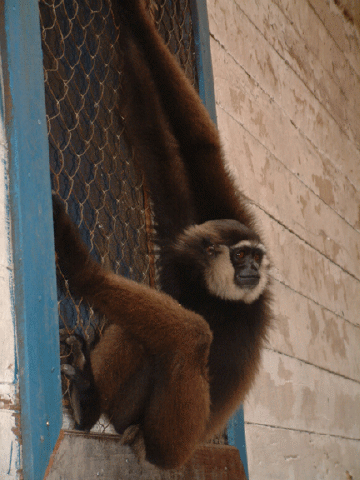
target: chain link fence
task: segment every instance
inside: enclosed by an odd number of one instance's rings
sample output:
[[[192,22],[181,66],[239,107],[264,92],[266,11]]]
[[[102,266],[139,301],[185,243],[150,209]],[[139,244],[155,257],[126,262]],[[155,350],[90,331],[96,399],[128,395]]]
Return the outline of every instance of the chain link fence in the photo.
[[[148,200],[144,192],[142,174],[136,170],[132,148],[127,142],[125,136],[126,118],[120,117],[118,107],[122,93],[121,83],[122,55],[120,48],[121,22],[115,16],[111,0],[39,0],[44,68],[46,106],[52,188],[54,193],[63,199],[67,210],[92,254],[104,267],[126,277],[145,284],[153,284],[153,268],[151,240],[149,234],[151,230],[151,214]],[[149,5],[152,16],[167,45],[176,56],[193,83],[197,84],[194,43],[189,0],[152,0]],[[96,334],[100,332],[106,320],[97,317],[93,310],[81,301],[73,298],[63,275],[58,270],[58,282],[61,287],[58,291],[61,336],[62,340],[75,332],[91,342]],[[61,341],[61,363],[69,363],[72,354],[70,346]],[[64,380],[63,385],[65,406],[68,386]]]
[[[121,97],[121,52],[119,48],[121,25],[115,18],[110,0],[91,0],[78,2],[74,0],[40,0],[40,10],[44,64],[46,104],[50,154],[52,190],[64,200],[69,214],[80,230],[82,237],[97,260],[117,273],[148,285],[151,281],[148,235],[149,219],[149,206],[144,194],[142,176],[135,168],[131,145],[127,144],[124,134],[126,119],[120,117],[117,107]],[[194,46],[189,5],[186,0],[174,2],[161,1],[151,3],[150,8],[159,29],[170,48],[174,52],[192,80],[196,82],[194,55]],[[93,313],[80,303],[73,300],[67,288],[59,303],[61,325],[66,328],[80,331],[86,336],[90,335],[89,329],[98,324]]]

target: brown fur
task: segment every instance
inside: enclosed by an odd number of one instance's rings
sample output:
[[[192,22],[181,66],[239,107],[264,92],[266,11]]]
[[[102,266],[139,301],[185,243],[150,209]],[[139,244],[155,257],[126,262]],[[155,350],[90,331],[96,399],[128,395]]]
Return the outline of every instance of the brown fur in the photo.
[[[148,457],[155,463],[166,468],[183,463],[191,453],[205,430],[209,414],[209,391],[207,363],[212,334],[206,321],[200,316],[185,309],[169,296],[103,270],[90,256],[79,235],[58,202],[54,204],[55,244],[59,265],[66,276],[73,291],[91,302],[95,309],[106,315],[111,324],[106,330],[91,353],[91,363],[94,382],[99,392],[101,411],[107,413],[118,431],[122,432],[133,423],[141,422]]]
[[[161,247],[159,265],[160,281],[163,292],[158,292],[106,271],[93,261],[59,202],[54,201],[55,240],[58,260],[73,292],[83,297],[108,318],[110,324],[90,354],[91,367],[97,398],[90,399],[100,412],[106,412],[119,433],[127,429],[134,445],[145,445],[147,459],[162,468],[175,468],[187,460],[199,442],[213,435],[223,426],[242,400],[250,387],[258,367],[261,349],[271,317],[269,306],[270,296],[268,286],[254,302],[248,305],[240,301],[223,300],[208,292],[204,277],[212,259],[204,245],[209,243],[228,248],[243,240],[260,241],[253,218],[248,209],[246,198],[236,191],[233,181],[224,164],[218,132],[197,94],[164,44],[148,16],[141,0],[119,0],[119,13],[123,27],[125,105],[119,106],[127,121],[127,133],[136,150],[137,161],[144,172],[153,203],[158,242]],[[90,428],[94,422],[85,416],[82,427]],[[187,227],[208,222],[197,229]]]

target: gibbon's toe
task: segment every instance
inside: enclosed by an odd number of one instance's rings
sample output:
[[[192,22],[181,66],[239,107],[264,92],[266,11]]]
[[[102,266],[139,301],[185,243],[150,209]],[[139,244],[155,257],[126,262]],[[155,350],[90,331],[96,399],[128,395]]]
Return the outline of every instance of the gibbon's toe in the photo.
[[[72,380],[74,379],[76,375],[76,371],[74,367],[71,365],[67,364],[63,364],[62,366],[61,364],[61,373],[63,373],[68,379]]]
[[[140,463],[146,461],[146,450],[145,443],[142,431],[140,425],[130,425],[125,431],[123,435],[121,440],[121,444],[130,446],[134,453]]]

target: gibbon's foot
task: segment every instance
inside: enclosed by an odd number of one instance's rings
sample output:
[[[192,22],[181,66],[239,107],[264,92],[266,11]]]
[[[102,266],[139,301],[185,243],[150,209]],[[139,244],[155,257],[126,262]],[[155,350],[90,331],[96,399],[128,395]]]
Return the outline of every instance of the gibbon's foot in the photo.
[[[130,446],[134,453],[140,463],[144,462],[146,459],[146,450],[145,443],[142,431],[140,425],[130,425],[125,431],[122,436],[121,443],[122,445],[126,445]]]
[[[92,427],[87,427],[84,423],[84,410],[83,406],[87,399],[91,397],[91,383],[78,368],[68,364],[63,364],[61,367],[61,373],[65,375],[70,382],[69,394],[70,404],[72,409],[75,422],[75,428],[78,430],[88,430]]]
[[[62,342],[72,349],[69,358],[72,364],[66,363],[61,365],[61,373],[70,381],[69,392],[69,398],[73,413],[76,430],[82,430],[89,431],[94,424],[98,419],[100,415],[100,404],[97,391],[94,382],[90,362],[87,358],[85,352],[87,347],[85,342],[81,337],[75,336],[70,336]]]
[[[70,381],[74,386],[75,384],[77,388],[80,392],[84,392],[90,388],[90,380],[86,379],[82,372],[79,369],[68,364],[65,364],[61,365],[61,373],[63,373]]]

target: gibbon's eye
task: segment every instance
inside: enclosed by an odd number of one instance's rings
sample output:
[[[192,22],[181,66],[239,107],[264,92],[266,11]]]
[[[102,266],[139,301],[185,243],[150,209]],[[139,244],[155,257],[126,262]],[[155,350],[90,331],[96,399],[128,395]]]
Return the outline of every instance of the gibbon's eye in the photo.
[[[206,247],[206,251],[209,256],[211,256],[215,254],[215,246],[212,244],[211,244]]]
[[[245,255],[245,252],[244,251],[240,251],[236,253],[235,256],[236,259],[239,260],[243,259]]]
[[[256,263],[260,264],[262,260],[263,256],[263,253],[260,251],[255,251],[254,254],[253,258]]]

